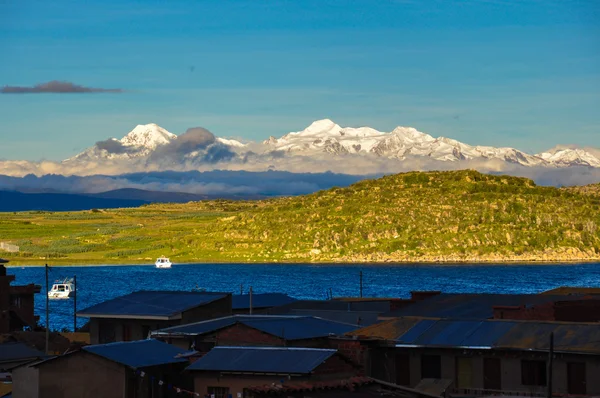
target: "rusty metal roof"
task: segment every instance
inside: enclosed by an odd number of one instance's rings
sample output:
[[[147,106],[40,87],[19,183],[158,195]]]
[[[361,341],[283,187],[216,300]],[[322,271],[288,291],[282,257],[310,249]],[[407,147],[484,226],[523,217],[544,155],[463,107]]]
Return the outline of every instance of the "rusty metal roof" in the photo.
[[[381,317],[386,318],[412,316],[456,319],[460,318],[467,319],[488,319],[493,317],[493,308],[496,306],[532,306],[556,301],[575,300],[582,299],[584,295],[573,295],[569,296],[559,295],[515,294],[461,294],[447,293],[433,296],[427,298],[416,302],[400,309],[382,314]]]
[[[600,354],[600,323],[579,323],[503,320],[480,320],[413,318],[399,318],[348,333],[350,335],[393,341],[400,346],[444,347],[453,348],[473,348],[535,350],[548,350],[550,334],[554,332],[554,341],[555,351],[591,354]]]
[[[567,295],[565,296],[572,295],[600,295],[600,288],[596,287],[572,287],[564,286],[557,288],[553,289],[540,293],[540,295]]]

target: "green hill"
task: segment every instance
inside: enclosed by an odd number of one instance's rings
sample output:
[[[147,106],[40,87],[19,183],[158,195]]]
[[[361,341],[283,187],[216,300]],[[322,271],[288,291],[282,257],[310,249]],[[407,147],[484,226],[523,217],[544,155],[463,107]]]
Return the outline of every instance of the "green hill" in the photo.
[[[531,180],[507,176],[494,176],[471,171],[412,172],[359,182],[347,188],[336,188],[304,196],[260,201],[211,201],[166,205],[150,205],[132,209],[59,213],[0,213],[0,240],[20,245],[21,253],[9,258],[16,263],[43,263],[48,256],[50,263],[149,263],[163,253],[176,262],[212,261],[235,262],[285,262],[302,261],[381,262],[440,262],[575,261],[600,259],[600,197],[575,190],[536,186]]]

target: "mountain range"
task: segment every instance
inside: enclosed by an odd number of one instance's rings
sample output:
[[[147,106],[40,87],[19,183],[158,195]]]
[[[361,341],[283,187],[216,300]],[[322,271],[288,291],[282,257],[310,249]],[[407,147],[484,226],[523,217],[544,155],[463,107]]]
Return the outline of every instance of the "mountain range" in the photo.
[[[109,138],[62,162],[46,162],[6,161],[0,162],[0,173],[7,175],[45,174],[54,173],[69,175],[118,174],[129,172],[169,170],[208,170],[219,169],[260,171],[274,169],[291,171],[346,172],[336,159],[344,159],[346,165],[353,162],[359,164],[358,171],[364,173],[389,172],[414,169],[440,168],[444,164],[453,164],[448,168],[461,168],[460,164],[466,162],[478,164],[494,162],[493,169],[498,170],[503,164],[528,167],[559,168],[578,166],[600,169],[600,151],[592,148],[558,147],[533,155],[514,148],[470,145],[447,137],[434,137],[411,127],[397,127],[389,132],[379,131],[370,127],[343,127],[328,119],[313,122],[303,130],[286,134],[278,138],[272,136],[261,142],[245,142],[217,137],[204,128],[192,128],[180,135],[176,135],[153,123],[137,126],[122,138]],[[433,162],[435,166],[429,167],[423,166]]]

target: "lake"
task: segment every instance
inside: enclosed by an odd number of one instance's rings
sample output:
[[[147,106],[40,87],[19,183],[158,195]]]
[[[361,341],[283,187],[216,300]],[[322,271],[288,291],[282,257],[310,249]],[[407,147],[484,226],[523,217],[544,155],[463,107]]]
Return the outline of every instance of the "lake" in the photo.
[[[51,267],[49,273],[50,287],[55,280],[76,275],[78,288],[77,307],[82,309],[102,301],[138,290],[191,290],[197,287],[212,291],[225,291],[239,293],[241,284],[245,293],[251,284],[255,293],[282,292],[301,299],[325,299],[327,292],[331,287],[334,296],[359,296],[359,272],[363,271],[363,295],[375,297],[409,297],[411,290],[441,290],[445,292],[470,293],[535,293],[561,286],[600,286],[600,263],[562,265],[421,265],[324,265],[302,264],[283,265],[271,264],[176,264],[170,269],[157,269],[153,266],[111,266]],[[73,300],[50,300],[50,325],[52,329],[73,328]],[[43,267],[8,267],[8,273],[16,276],[15,284],[35,283],[44,286],[45,274]],[[45,321],[45,287],[36,297],[36,311],[43,325]],[[85,323],[86,319],[78,319],[78,327]]]

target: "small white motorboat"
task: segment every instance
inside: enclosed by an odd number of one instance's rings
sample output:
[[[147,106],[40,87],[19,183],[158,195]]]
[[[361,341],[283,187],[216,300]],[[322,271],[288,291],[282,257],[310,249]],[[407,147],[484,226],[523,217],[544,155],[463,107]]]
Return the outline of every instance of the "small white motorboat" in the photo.
[[[66,278],[62,281],[57,281],[53,284],[52,289],[48,291],[48,297],[51,299],[67,299],[74,296],[76,292],[74,284],[72,279]]]
[[[166,256],[162,256],[156,260],[155,264],[156,268],[171,268],[172,263],[170,262],[169,258],[165,257]]]

